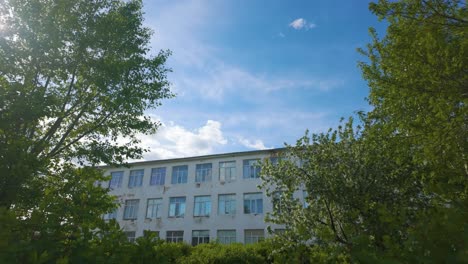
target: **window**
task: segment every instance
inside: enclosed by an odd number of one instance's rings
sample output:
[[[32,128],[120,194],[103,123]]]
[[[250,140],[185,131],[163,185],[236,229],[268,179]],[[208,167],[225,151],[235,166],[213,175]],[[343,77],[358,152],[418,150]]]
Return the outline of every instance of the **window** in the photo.
[[[259,178],[260,176],[260,167],[258,164],[259,160],[257,159],[253,159],[249,160],[244,160],[243,163],[243,178]]]
[[[218,179],[221,181],[229,181],[227,182],[234,181],[236,178],[236,165],[235,161],[232,161],[228,162],[220,162],[219,165],[220,168],[218,169],[220,170],[219,175],[220,178]]]
[[[236,230],[218,230],[217,233],[217,240],[222,244],[227,244],[236,243]]]
[[[184,197],[172,197],[170,198],[169,211],[169,217],[184,217],[185,213],[185,206],[186,198]]]
[[[184,231],[167,231],[166,234],[166,241],[169,242],[175,242],[173,243],[183,242],[183,239]]]
[[[131,170],[130,173],[128,185],[129,188],[142,186],[144,171],[145,170]]]
[[[307,208],[309,207],[309,203],[307,201],[308,196],[308,192],[305,190],[303,190],[303,208]]]
[[[218,214],[221,215],[232,215],[236,213],[236,195],[234,194],[223,194],[218,196]]]
[[[211,197],[209,196],[195,196],[194,205],[194,216],[209,216],[211,212]]]
[[[211,181],[212,175],[212,165],[211,163],[207,163],[205,164],[198,164],[196,165],[196,169],[195,182],[198,182],[196,183]]]
[[[158,199],[148,199],[147,206],[146,218],[161,218],[162,204],[162,199],[160,198]]]
[[[128,241],[133,243],[135,240],[135,231],[127,231],[125,232],[124,232],[128,240]]]
[[[244,194],[244,213],[247,214],[259,214],[263,213],[263,202],[262,193],[252,193],[248,194]]]
[[[165,184],[166,168],[164,167],[160,167],[162,168],[153,168],[151,172],[150,183],[150,185],[163,185]]]
[[[176,184],[187,183],[188,170],[188,166],[187,165],[183,165],[181,166],[174,166],[172,169],[172,177],[171,182],[172,184]]]
[[[264,230],[262,229],[248,229],[244,230],[244,236],[245,244],[251,244],[256,243],[260,241],[264,240]]]
[[[125,203],[124,214],[123,219],[126,220],[132,220],[137,219],[138,209],[139,204],[139,200],[137,199],[133,199],[135,200],[126,200]]]
[[[122,186],[123,176],[124,172],[123,171],[119,171],[117,172],[111,172],[111,179],[109,183],[109,188],[112,189],[119,188]]]
[[[192,246],[195,246],[202,243],[209,243],[209,230],[193,230],[192,233]]]

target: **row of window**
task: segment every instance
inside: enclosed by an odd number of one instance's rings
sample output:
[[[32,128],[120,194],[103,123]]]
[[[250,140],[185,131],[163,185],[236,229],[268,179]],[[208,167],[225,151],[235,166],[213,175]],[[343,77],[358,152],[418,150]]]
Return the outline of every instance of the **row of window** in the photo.
[[[264,239],[265,235],[263,229],[245,229],[244,232],[244,244],[250,244],[258,242]],[[217,235],[216,237],[218,242],[224,244],[229,244],[238,242],[237,239],[236,230],[217,230]],[[192,230],[192,245],[195,246],[202,243],[210,243],[210,230]],[[166,241],[169,242],[175,242],[173,243],[183,242],[184,231],[166,231]],[[127,237],[132,243],[135,239],[135,231],[126,232]],[[159,237],[159,231],[151,231],[155,232],[157,237]]]
[[[236,161],[219,162],[219,180],[223,182],[226,181],[234,181],[236,178]],[[204,163],[202,164],[196,164],[195,173],[195,182],[199,183],[204,182],[208,182],[212,180],[212,163]],[[243,160],[243,178],[260,178],[260,166],[258,165],[259,159],[250,159],[248,160]],[[183,184],[188,182],[188,165],[181,165],[179,166],[172,166],[171,184]],[[151,185],[164,185],[166,180],[166,167],[159,167],[157,168],[152,168],[149,183]],[[144,169],[140,169],[136,170],[131,170],[129,175],[128,186],[130,188],[142,186],[144,175]],[[124,171],[117,171],[115,172],[111,172],[111,179],[109,183],[109,188],[115,189],[116,188],[120,188],[122,185],[124,175]]]
[[[263,198],[262,193],[245,193],[243,199],[243,208],[244,214],[263,214]],[[220,194],[218,197],[218,215],[231,215],[236,214],[236,194]],[[211,215],[212,208],[211,205],[211,196],[207,195],[208,196],[195,196],[194,199],[193,216],[198,217],[207,217]],[[186,197],[169,197],[168,217],[184,217],[186,209]],[[161,218],[163,206],[162,198],[152,198],[147,200],[146,213],[146,218]],[[138,199],[125,200],[123,219],[126,220],[133,220],[137,219],[138,211],[140,200]],[[116,219],[118,208],[115,211],[104,216],[105,219]]]

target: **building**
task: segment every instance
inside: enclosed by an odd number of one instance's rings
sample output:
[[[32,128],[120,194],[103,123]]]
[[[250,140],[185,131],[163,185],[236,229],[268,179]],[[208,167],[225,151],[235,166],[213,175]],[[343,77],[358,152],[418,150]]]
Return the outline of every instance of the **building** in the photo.
[[[222,243],[240,242],[245,243],[254,243],[268,236],[266,228],[269,224],[272,229],[283,229],[283,226],[273,225],[264,221],[265,214],[272,211],[271,199],[261,190],[257,186],[261,183],[259,167],[256,162],[265,158],[276,158],[279,149],[241,152],[173,159],[138,162],[130,164],[130,168],[123,168],[103,167],[107,175],[111,174],[111,180],[103,185],[109,187],[111,194],[115,195],[120,206],[115,212],[105,215],[105,219],[115,218],[126,233],[130,240],[143,235],[144,230],[154,231],[160,238],[172,242],[179,242],[184,241],[194,245],[211,241],[216,239]]]

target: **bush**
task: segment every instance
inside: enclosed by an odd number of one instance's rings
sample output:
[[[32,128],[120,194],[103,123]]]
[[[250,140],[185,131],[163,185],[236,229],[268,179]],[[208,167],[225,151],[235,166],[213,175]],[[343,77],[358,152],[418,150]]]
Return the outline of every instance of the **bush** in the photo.
[[[263,263],[267,263],[266,258],[257,252],[251,247],[245,246],[241,244],[235,243],[237,244],[224,245],[216,243],[211,243],[207,244],[201,244],[194,247],[190,255],[185,257],[180,260],[180,263],[187,264],[201,263],[220,264],[227,264],[248,263],[259,264]]]

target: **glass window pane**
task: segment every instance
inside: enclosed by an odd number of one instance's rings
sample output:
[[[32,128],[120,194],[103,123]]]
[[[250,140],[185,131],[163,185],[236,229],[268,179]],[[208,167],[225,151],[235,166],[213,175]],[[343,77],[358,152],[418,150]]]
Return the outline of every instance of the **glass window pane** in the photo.
[[[244,160],[243,163],[243,177],[246,178],[259,178],[260,176],[260,166],[258,166],[259,159],[252,159],[250,160]]]
[[[244,194],[244,213],[247,214],[262,214],[263,212],[263,200],[262,193],[247,193],[249,194]]]
[[[188,166],[187,165],[183,165],[181,166],[174,166],[172,172],[172,176],[171,183],[174,184],[178,184],[187,183],[188,170]]]
[[[120,188],[122,184],[124,171],[119,171],[117,172],[111,172],[111,179],[109,183],[109,188],[113,189],[118,188]]]
[[[129,188],[142,186],[143,177],[144,173],[144,170],[131,170],[130,173],[128,185]]]
[[[164,167],[160,167],[162,168],[153,168],[152,171],[150,181],[150,185],[164,185],[165,183],[166,168]]]

